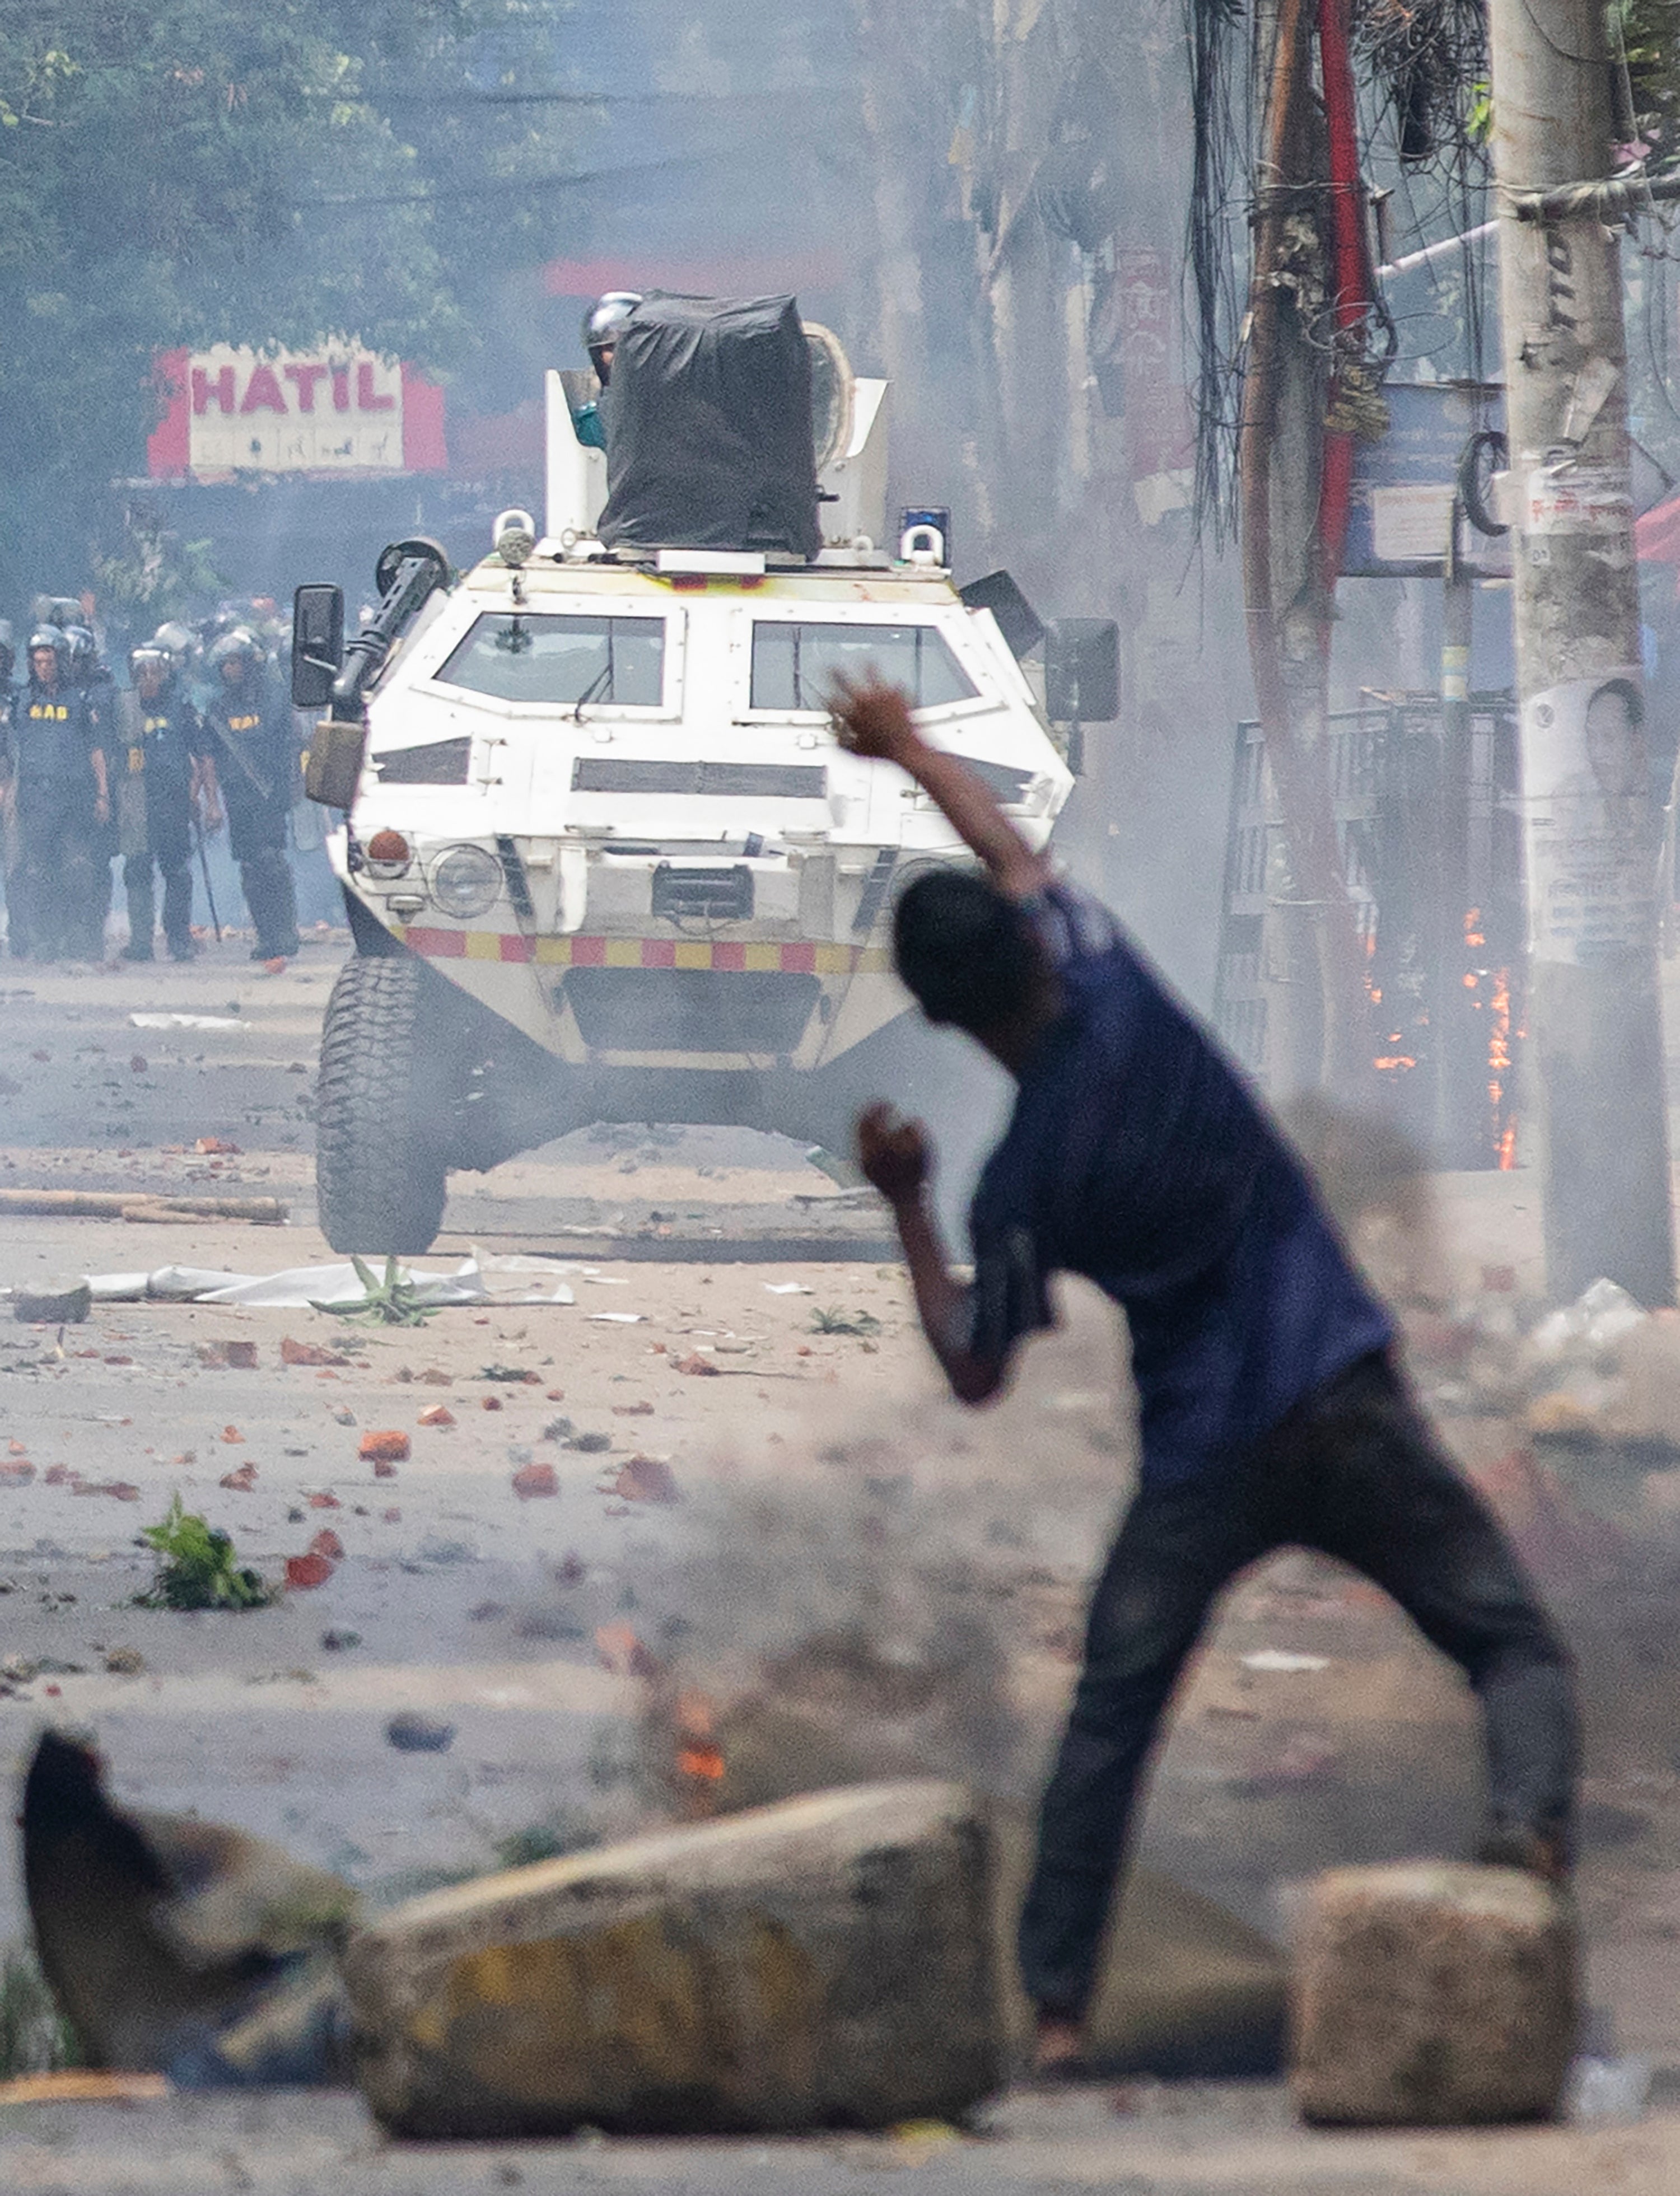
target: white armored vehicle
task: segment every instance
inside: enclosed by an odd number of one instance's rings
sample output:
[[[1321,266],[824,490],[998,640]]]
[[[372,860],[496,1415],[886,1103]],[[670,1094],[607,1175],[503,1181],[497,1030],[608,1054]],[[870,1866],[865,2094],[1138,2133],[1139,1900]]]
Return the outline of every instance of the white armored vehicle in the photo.
[[[824,699],[834,674],[872,667],[912,693],[929,736],[971,763],[1035,843],[1046,840],[1073,779],[996,616],[953,587],[938,514],[882,543],[885,384],[854,379],[831,336],[799,326],[791,299],[742,309],[650,299],[627,320],[609,392],[611,463],[578,436],[592,377],[551,374],[547,530],[507,512],[485,561],[455,580],[434,543],[396,543],[379,559],[380,608],[346,650],[338,589],[299,589],[294,631],[294,697],[305,708],[331,701],[308,758],[310,792],[348,813],[331,842],[356,941],[327,1009],[317,1103],[321,1225],[339,1251],[420,1252],[439,1229],[448,1170],[481,1168],[592,1121],[750,1124],[843,1152],[856,1105],[884,1094],[950,1123],[961,1047],[924,1026],[889,968],[890,915],[896,892],[924,865],[965,858],[944,818],[895,768],[850,756],[833,740]],[[806,406],[802,463],[752,477],[792,407]],[[1038,627],[1003,575],[982,596]],[[697,486],[697,448],[715,434],[722,459]]]

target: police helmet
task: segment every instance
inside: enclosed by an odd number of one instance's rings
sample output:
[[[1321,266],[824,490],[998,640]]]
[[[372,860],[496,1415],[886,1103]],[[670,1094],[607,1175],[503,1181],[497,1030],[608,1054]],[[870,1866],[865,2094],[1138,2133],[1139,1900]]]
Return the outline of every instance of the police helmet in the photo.
[[[196,645],[196,638],[191,627],[177,620],[161,624],[146,646],[161,652],[169,657],[173,670],[181,671],[190,662]]]
[[[176,675],[177,662],[173,654],[155,639],[138,645],[130,651],[129,660],[130,674],[137,685],[142,670],[152,669],[159,673],[161,683],[167,684]]]
[[[255,635],[243,627],[236,627],[217,639],[209,650],[207,659],[210,668],[219,676],[224,666],[230,662],[238,662],[247,671],[256,670],[264,661],[264,650]]]
[[[582,325],[582,339],[599,378],[605,387],[610,379],[611,355],[626,324],[642,301],[640,293],[611,292],[601,296],[586,315]]]
[[[29,641],[29,651],[32,661],[38,651],[45,650],[51,652],[55,657],[60,677],[65,676],[70,664],[71,654],[69,639],[64,629],[54,624],[42,624],[32,632]]]
[[[9,677],[15,661],[15,644],[13,627],[9,620],[0,620],[0,677]]]
[[[80,599],[41,594],[34,598],[32,605],[32,616],[37,627],[53,626],[63,629],[83,623],[86,615]]]

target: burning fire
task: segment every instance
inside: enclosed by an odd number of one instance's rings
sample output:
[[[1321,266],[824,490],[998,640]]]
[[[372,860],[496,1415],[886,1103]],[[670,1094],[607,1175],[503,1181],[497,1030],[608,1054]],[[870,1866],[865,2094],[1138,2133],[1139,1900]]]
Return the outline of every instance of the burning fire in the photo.
[[[1496,1123],[1502,1120],[1511,1063],[1511,1002],[1509,969],[1501,969],[1493,974],[1488,1055],[1489,1073],[1488,1093]],[[1503,1121],[1498,1146],[1498,1164],[1502,1171],[1515,1168],[1516,1125],[1514,1120]]]
[[[722,1780],[726,1771],[724,1754],[715,1739],[713,1704],[704,1694],[687,1690],[678,1696],[675,1713],[677,1742],[675,1766],[686,1809],[691,1816],[704,1816],[710,1813],[714,1795],[710,1789]]]

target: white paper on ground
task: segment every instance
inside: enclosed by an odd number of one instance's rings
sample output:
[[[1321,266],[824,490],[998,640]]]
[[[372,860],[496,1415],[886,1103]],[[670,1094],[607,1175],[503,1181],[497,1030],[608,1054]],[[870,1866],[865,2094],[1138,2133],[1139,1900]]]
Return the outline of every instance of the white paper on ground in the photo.
[[[154,1271],[148,1278],[147,1294],[149,1299],[191,1303],[207,1292],[239,1284],[252,1278],[227,1270],[202,1269],[180,1266],[171,1266]]]
[[[105,1303],[152,1301],[223,1303],[281,1309],[309,1309],[313,1303],[350,1304],[362,1301],[366,1292],[350,1263],[286,1269],[270,1275],[256,1276],[224,1270],[171,1266],[147,1274],[120,1274],[86,1276],[93,1300]],[[440,1306],[481,1304],[493,1298],[478,1262],[469,1257],[451,1274],[431,1274],[399,1266],[399,1278],[411,1283],[420,1303]],[[529,1287],[499,1294],[495,1300],[512,1303],[575,1304],[576,1297],[569,1285],[560,1280],[552,1291]],[[554,1270],[530,1260],[518,1263],[547,1273]],[[382,1264],[369,1268],[382,1276]]]
[[[1330,1658],[1277,1649],[1262,1649],[1243,1656],[1240,1659],[1243,1667],[1254,1672],[1278,1674],[1302,1674],[1324,1671],[1330,1667]]]
[[[796,1282],[768,1283],[762,1285],[767,1292],[778,1295],[814,1295],[815,1291],[811,1286]]]
[[[206,1292],[197,1301],[287,1309],[309,1308],[312,1303],[352,1304],[365,1299],[366,1289],[352,1265],[347,1263],[288,1269],[269,1276],[235,1280],[233,1285]],[[399,1265],[397,1278],[411,1286],[417,1301],[440,1305],[484,1303],[490,1295],[474,1262],[468,1260],[453,1274],[428,1274]],[[369,1268],[382,1278],[382,1267]]]
[[[642,1323],[646,1315],[637,1313],[605,1312],[588,1315],[589,1323],[606,1323],[624,1324]]]
[[[133,1013],[129,1017],[130,1026],[144,1029],[175,1029],[204,1031],[223,1030],[245,1030],[252,1026],[248,1021],[236,1017],[204,1015],[180,1013]]]

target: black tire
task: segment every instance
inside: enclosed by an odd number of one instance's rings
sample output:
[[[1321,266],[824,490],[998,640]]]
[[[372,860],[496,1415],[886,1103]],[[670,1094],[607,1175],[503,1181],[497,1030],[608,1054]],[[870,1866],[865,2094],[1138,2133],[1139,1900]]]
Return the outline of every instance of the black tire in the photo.
[[[448,1138],[453,1108],[446,1080],[453,1052],[431,1007],[429,973],[413,957],[356,956],[343,964],[329,999],[322,1032],[316,1112],[316,1178],[319,1225],[333,1251],[376,1257],[418,1254],[428,1250],[441,1226],[445,1196]]]

